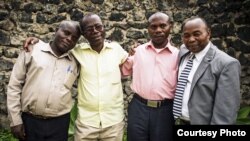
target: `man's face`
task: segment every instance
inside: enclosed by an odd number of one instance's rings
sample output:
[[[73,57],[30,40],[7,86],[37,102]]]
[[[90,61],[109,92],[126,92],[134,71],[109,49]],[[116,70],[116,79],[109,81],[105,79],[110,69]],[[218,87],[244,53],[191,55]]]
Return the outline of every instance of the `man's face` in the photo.
[[[63,54],[64,53],[68,52],[70,49],[74,48],[74,47],[76,44],[80,36],[80,33],[79,28],[78,30],[76,26],[69,24],[65,24],[67,25],[64,25],[58,28],[57,32],[56,32],[54,41],[57,48],[57,51]]]
[[[97,15],[93,15],[91,16],[86,18],[84,24],[83,32],[83,36],[87,39],[89,43],[93,45],[95,44],[99,45],[97,44],[103,44],[105,37],[105,31],[101,20]]]
[[[170,32],[171,26],[172,26],[170,22],[169,23],[169,19],[162,17],[154,17],[150,23],[149,24],[148,28],[148,32],[154,45],[158,46],[162,46],[165,43],[167,43],[169,34]]]
[[[200,19],[194,19],[192,20],[187,22],[183,27],[183,31],[182,38],[183,42],[189,51],[194,52],[192,53],[197,53],[204,49],[208,43],[210,38],[210,31],[204,22]]]

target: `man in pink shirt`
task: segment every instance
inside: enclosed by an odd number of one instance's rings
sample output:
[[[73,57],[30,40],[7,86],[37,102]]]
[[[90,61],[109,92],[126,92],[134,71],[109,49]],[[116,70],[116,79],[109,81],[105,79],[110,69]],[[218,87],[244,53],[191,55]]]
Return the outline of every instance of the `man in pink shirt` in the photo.
[[[128,141],[172,141],[172,126],[174,122],[172,110],[174,94],[177,81],[178,59],[178,54],[179,50],[170,44],[169,35],[172,26],[172,22],[169,16],[161,12],[157,12],[149,17],[148,22],[148,32],[152,40],[135,48],[135,54],[132,56],[130,56],[122,67],[122,71],[123,75],[132,75],[133,77],[131,88],[135,93],[133,98],[128,108]]]

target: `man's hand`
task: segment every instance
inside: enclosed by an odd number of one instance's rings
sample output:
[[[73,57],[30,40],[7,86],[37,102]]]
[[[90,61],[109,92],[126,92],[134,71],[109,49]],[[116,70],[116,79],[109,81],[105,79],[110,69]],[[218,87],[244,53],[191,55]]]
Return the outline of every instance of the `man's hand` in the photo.
[[[129,56],[133,56],[135,53],[135,48],[139,46],[140,45],[142,45],[136,41],[135,42],[133,46],[132,44],[132,46],[129,50]]]
[[[11,131],[14,137],[18,139],[25,140],[25,135],[24,126],[25,125],[22,124],[18,125],[11,127]]]
[[[29,37],[24,41],[23,46],[24,50],[27,52],[31,51],[31,48],[29,48],[29,45],[38,43],[39,39],[35,37]]]

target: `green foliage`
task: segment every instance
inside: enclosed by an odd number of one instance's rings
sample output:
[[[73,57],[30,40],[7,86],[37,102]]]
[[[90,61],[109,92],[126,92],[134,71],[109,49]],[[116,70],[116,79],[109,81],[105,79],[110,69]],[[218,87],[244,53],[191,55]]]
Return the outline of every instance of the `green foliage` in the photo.
[[[17,139],[15,139],[12,135],[9,130],[0,130],[0,141],[17,141]]]
[[[238,113],[237,122],[237,124],[242,125],[250,125],[250,106],[243,106],[245,107],[241,107]]]
[[[74,130],[74,126],[77,115],[77,111],[78,113],[77,108],[77,102],[76,100],[72,109],[71,108],[70,117],[70,123],[68,132],[69,136],[68,134],[69,138],[68,141],[69,141],[73,140]]]
[[[123,141],[127,141],[127,134],[128,133],[124,132]]]

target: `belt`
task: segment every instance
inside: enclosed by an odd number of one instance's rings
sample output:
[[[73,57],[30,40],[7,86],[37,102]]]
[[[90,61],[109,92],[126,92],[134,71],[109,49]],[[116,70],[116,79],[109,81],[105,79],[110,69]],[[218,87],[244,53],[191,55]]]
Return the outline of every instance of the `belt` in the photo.
[[[137,94],[135,92],[134,97],[135,98],[144,104],[149,107],[158,108],[162,106],[164,106],[168,104],[169,102],[173,102],[174,101],[170,99],[158,100],[148,100],[143,98]]]
[[[179,118],[178,117],[175,121],[175,125],[190,125],[190,121],[185,119]]]
[[[24,114],[28,116],[29,116],[40,119],[51,119],[56,117],[48,117],[39,115],[35,115],[31,113],[27,112],[23,112],[22,114]]]

